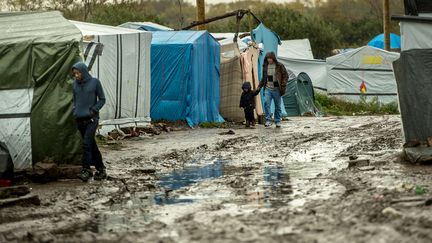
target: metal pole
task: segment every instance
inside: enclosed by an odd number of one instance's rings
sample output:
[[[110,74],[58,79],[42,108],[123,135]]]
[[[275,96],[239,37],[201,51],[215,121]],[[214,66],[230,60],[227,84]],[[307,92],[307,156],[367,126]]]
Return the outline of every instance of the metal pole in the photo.
[[[384,0],[383,3],[384,4],[383,9],[383,17],[384,23],[383,21],[384,31],[384,46],[385,50],[389,51],[390,49],[390,11],[389,0]]]
[[[197,10],[197,22],[200,22],[205,20],[205,1],[203,0],[196,0]],[[197,30],[205,30],[205,25],[199,25],[198,27],[197,25]]]

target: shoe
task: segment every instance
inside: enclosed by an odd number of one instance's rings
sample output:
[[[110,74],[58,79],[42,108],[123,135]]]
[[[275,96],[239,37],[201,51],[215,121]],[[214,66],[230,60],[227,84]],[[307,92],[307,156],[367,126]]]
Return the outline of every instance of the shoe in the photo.
[[[265,127],[270,127],[271,125],[271,123],[270,122],[266,122],[265,125]]]
[[[250,127],[250,122],[248,121],[246,121],[246,126],[245,124],[246,128],[248,128]]]
[[[107,174],[105,169],[101,170],[99,170],[95,173],[94,178],[94,180],[102,180],[107,179]]]
[[[281,128],[281,123],[276,123],[276,128]]]
[[[93,177],[93,174],[91,170],[86,168],[83,168],[79,174],[78,173],[77,177],[84,182],[86,182]]]

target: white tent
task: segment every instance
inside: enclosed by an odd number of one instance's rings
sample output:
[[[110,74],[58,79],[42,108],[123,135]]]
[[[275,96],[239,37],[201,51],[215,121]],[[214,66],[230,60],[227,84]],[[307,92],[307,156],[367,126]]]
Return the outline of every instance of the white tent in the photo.
[[[233,43],[234,43],[234,41],[235,33],[210,33],[220,44],[222,46],[229,45]],[[247,48],[247,43],[243,42],[243,39],[247,39],[248,37],[250,40],[250,36],[246,36],[241,39],[239,38],[238,37],[237,42],[239,49],[239,50],[243,50]],[[238,34],[239,36],[243,34],[245,33],[240,33]]]
[[[87,65],[90,63],[93,56],[96,57],[90,73],[101,80],[104,88],[107,101],[105,106],[101,111],[101,125],[120,125],[127,126],[150,121],[150,90],[151,86],[150,79],[150,53],[152,34],[149,32],[110,26],[71,21],[82,33],[84,37],[84,54]],[[103,44],[103,51],[101,56],[95,54],[97,43]]]
[[[174,30],[171,28],[166,26],[151,22],[127,22],[118,26],[121,27],[132,29],[152,31],[165,31]]]
[[[392,67],[392,62],[399,58],[399,53],[389,52],[369,46],[365,46],[346,53],[327,58],[327,90],[328,94],[344,99],[354,101],[358,101],[362,94],[367,97],[377,97],[381,103],[397,102],[397,89]],[[360,89],[364,87],[363,93]]]
[[[298,59],[286,58],[279,56],[278,61],[282,63],[285,67],[293,72],[297,76],[302,72],[306,73],[311,78],[314,88],[323,91],[327,91],[326,79],[327,79],[326,60],[319,60],[313,59],[309,60],[305,59]]]
[[[311,46],[309,40],[310,39],[298,39],[294,40],[283,40],[281,45],[279,46],[278,47],[278,56],[280,57],[294,59],[306,59],[310,60],[314,59]]]

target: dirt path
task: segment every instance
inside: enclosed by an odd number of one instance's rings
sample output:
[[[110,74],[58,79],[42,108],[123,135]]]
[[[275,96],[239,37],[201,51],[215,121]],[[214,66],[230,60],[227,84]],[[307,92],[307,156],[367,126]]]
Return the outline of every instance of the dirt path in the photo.
[[[234,135],[221,135],[227,129],[198,129],[169,133],[154,137],[147,137],[132,141],[124,141],[118,150],[102,148],[110,176],[109,181],[84,183],[75,180],[63,181],[42,185],[32,185],[34,193],[40,196],[43,205],[36,207],[16,207],[0,209],[0,242],[95,242],[287,242],[432,242],[432,212],[426,199],[432,195],[428,192],[414,198],[416,185],[430,190],[431,172],[430,167],[416,167],[395,163],[401,144],[400,118],[396,116],[362,117],[297,118],[283,123],[282,129],[234,129]],[[349,155],[372,161],[370,166],[347,169]]]

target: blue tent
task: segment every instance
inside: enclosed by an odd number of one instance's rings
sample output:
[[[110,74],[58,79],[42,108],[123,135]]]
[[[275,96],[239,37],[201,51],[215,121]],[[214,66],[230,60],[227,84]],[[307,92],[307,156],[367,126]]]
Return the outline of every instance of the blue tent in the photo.
[[[263,49],[260,54],[259,61],[259,68],[258,73],[260,80],[262,77],[262,69],[265,57],[268,52],[273,52],[277,55],[278,47],[281,43],[280,37],[273,31],[268,28],[262,23],[260,23],[257,28],[252,31],[252,39],[257,43],[263,43]],[[287,114],[282,98],[281,106],[282,112],[282,116],[286,118]],[[271,108],[272,112],[274,112],[274,103],[272,103]],[[265,104],[264,99],[262,93],[262,103]]]
[[[151,50],[151,116],[152,120],[161,120],[161,119],[174,121],[181,120],[186,120],[191,127],[195,126],[203,122],[224,122],[219,113],[220,93],[219,88],[220,44],[206,31],[155,31],[153,35]]]
[[[368,44],[368,46],[372,46],[377,48],[384,49],[384,34],[379,34],[371,40]],[[401,47],[401,40],[399,35],[392,33],[390,35],[390,48],[393,49],[400,49]]]

